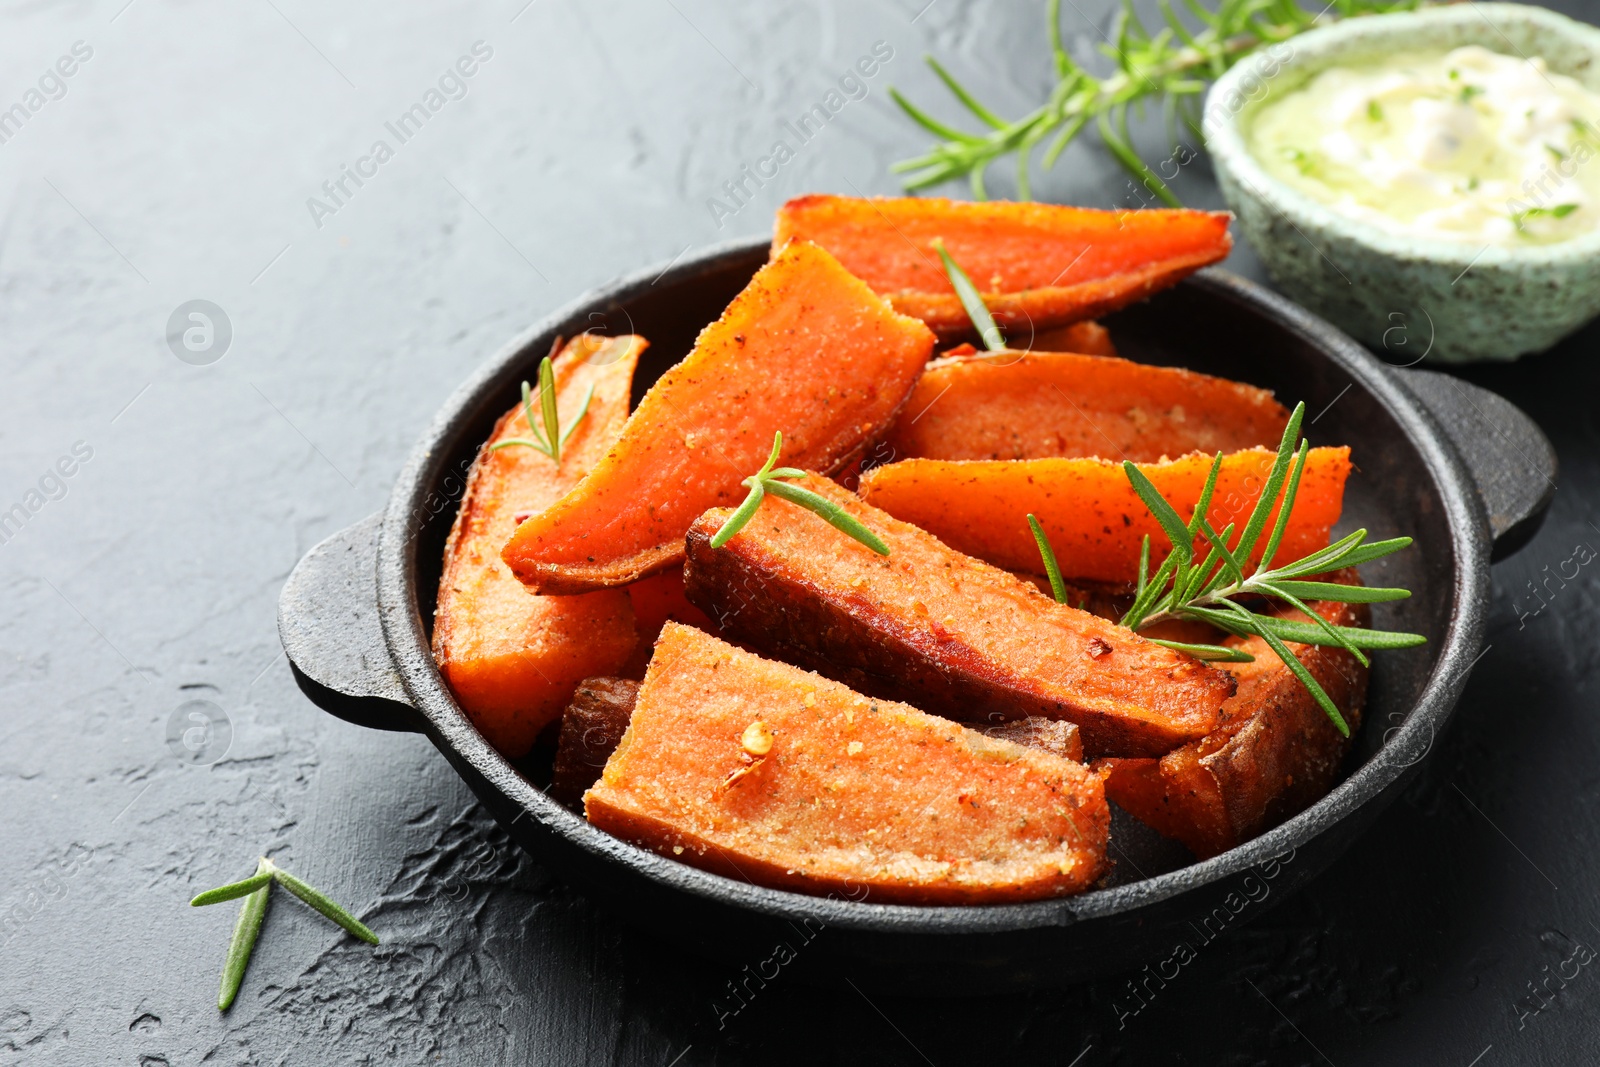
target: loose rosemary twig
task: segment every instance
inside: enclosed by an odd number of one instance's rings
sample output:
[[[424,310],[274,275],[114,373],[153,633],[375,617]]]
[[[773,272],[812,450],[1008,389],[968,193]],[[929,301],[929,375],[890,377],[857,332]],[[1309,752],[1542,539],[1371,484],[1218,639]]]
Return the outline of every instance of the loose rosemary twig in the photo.
[[[810,510],[835,527],[885,557],[891,553],[888,546],[874,533],[843,509],[823,496],[781,480],[806,477],[808,472],[790,467],[774,468],[782,448],[782,433],[777,432],[767,461],[757,473],[741,482],[750,490],[747,497],[711,539],[710,548],[721,548],[752,519],[768,493]]]
[[[1309,0],[1309,9],[1299,0],[1221,0],[1214,12],[1195,0],[1181,0],[1200,25],[1192,32],[1179,17],[1171,0],[1158,0],[1165,25],[1152,34],[1126,0],[1109,40],[1098,49],[1115,63],[1115,71],[1104,77],[1089,73],[1069,55],[1062,38],[1060,0],[1049,0],[1048,13],[1057,82],[1045,103],[1017,120],[1005,120],[983,105],[931,56],[926,61],[956,99],[988,129],[972,134],[935,119],[891,87],[891,96],[914,122],[940,139],[926,154],[893,164],[891,171],[909,174],[902,182],[909,192],[966,176],[977,199],[986,199],[985,170],[998,159],[1016,153],[1018,199],[1030,199],[1029,165],[1033,150],[1048,137],[1055,135],[1041,160],[1050,169],[1065,148],[1092,122],[1113,158],[1168,206],[1181,206],[1172,191],[1136,153],[1129,130],[1130,108],[1142,115],[1145,102],[1161,102],[1173,141],[1179,120],[1203,140],[1198,105],[1209,82],[1261,45],[1283,41],[1323,21],[1327,16],[1348,17],[1416,8],[1422,0],[1334,0],[1325,6],[1318,0]]]
[[[245,897],[230,943],[223,971],[218,1000],[218,1010],[226,1011],[236,998],[262,925],[267,908],[270,887],[276,883],[355,936],[374,945],[380,944],[377,935],[329,897],[262,856],[254,874],[248,878],[201,893],[191,900],[191,906],[205,906]]]
[[[538,373],[540,406],[543,430],[535,419],[530,386],[526,380],[521,383],[522,404],[530,430],[531,438],[511,438],[491,446],[490,451],[516,446],[528,447],[547,455],[559,466],[562,450],[579,423],[587,414],[594,392],[594,384],[590,385],[578,410],[563,432],[559,418],[552,360],[548,354],[541,362]]]
[[[1152,576],[1150,572],[1151,541],[1148,535],[1143,540],[1134,601],[1119,623],[1136,631],[1162,621],[1177,619],[1207,623],[1229,634],[1259,636],[1309,691],[1343,736],[1350,729],[1332,699],[1284,642],[1341,647],[1365,666],[1369,661],[1363,650],[1405,648],[1425,643],[1423,635],[1337,626],[1326,621],[1306,603],[1313,600],[1355,604],[1389,601],[1410,597],[1409,590],[1312,581],[1314,576],[1386,557],[1411,545],[1409,536],[1367,543],[1367,530],[1358,530],[1328,546],[1289,563],[1273,566],[1295,503],[1310,447],[1299,435],[1304,412],[1303,402],[1292,413],[1263,489],[1237,538],[1235,523],[1218,533],[1207,518],[1224,455],[1218,452],[1188,523],[1136,465],[1124,461],[1124,470],[1135,491],[1158,522],[1173,548]],[[1209,660],[1250,661],[1253,657],[1232,647],[1151,639],[1158,644]],[[1058,601],[1066,601],[1056,557],[1037,519],[1028,517]],[[1303,612],[1310,621],[1291,620],[1248,610],[1238,599],[1258,597],[1277,599]],[[1197,560],[1193,546],[1200,537],[1211,546],[1205,558]],[[1255,570],[1246,572],[1256,546],[1262,546]]]

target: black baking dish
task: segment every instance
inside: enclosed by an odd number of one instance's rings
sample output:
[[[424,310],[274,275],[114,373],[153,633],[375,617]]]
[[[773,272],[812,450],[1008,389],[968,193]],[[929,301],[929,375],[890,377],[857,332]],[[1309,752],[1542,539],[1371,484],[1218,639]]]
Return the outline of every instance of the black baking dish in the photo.
[[[693,951],[742,963],[768,958],[778,943],[804,943],[790,967],[813,980],[928,993],[1015,989],[1060,984],[1152,963],[1201,931],[1240,922],[1304,884],[1339,856],[1401,790],[1446,724],[1481,648],[1491,560],[1521,545],[1537,526],[1554,486],[1555,454],[1532,421],[1496,395],[1439,373],[1390,367],[1326,323],[1262,288],[1220,270],[1209,270],[1105,320],[1125,357],[1182,366],[1271,388],[1287,404],[1305,400],[1312,444],[1351,444],[1357,469],[1348,485],[1342,530],[1366,526],[1376,538],[1411,534],[1415,547],[1365,569],[1369,581],[1410,587],[1412,599],[1378,606],[1374,625],[1425,633],[1427,646],[1375,656],[1366,719],[1344,780],[1312,808],[1239,848],[1202,863],[1122,819],[1114,827],[1117,874],[1110,885],[1074,897],[1000,906],[913,907],[811,897],[737,882],[660,857],[602,833],[543,794],[533,770],[515,767],[488,746],[455,703],[429,654],[430,630],[442,550],[472,458],[558,334],[638,332],[652,341],[635,382],[636,397],[683,353],[767,258],[766,240],[748,240],[712,249],[666,269],[645,271],[588,295],[512,340],[447,401],[410,454],[385,510],[327,539],[304,557],[282,591],[279,634],[302,687],[322,708],[364,726],[425,732],[518,844],[631,922]]]

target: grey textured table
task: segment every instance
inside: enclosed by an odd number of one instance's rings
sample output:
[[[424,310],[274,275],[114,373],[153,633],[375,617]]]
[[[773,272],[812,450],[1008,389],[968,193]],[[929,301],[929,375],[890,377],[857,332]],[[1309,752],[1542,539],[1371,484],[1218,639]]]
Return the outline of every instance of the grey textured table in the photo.
[[[0,512],[21,503],[27,519],[0,530],[0,1064],[879,1063],[1576,1064],[1600,1059],[1600,829],[1600,739],[1594,683],[1600,623],[1596,592],[1598,329],[1519,366],[1468,373],[1532,413],[1559,448],[1563,481],[1546,527],[1521,555],[1497,567],[1490,639],[1458,716],[1414,788],[1313,888],[1217,941],[1141,1006],[1120,979],[1029,998],[920,1001],[772,982],[737,1015],[718,1016],[732,972],[666,952],[514,851],[424,738],[366,732],[321,714],[296,690],[273,630],[277,589],[307,547],[380,506],[405,450],[445,394],[509,335],[592,284],[726,237],[765,230],[773,206],[799,191],[893,192],[886,165],[925,144],[886,99],[890,83],[951,113],[918,56],[933,51],[1006,113],[1039,100],[1049,76],[1041,3],[902,2],[715,6],[702,0],[507,0],[438,13],[421,4],[329,7],[290,0],[226,5],[110,1],[11,5],[0,18],[0,110],[0,179]],[[377,951],[350,941],[286,897],[275,902],[238,1004],[224,1017],[212,1003],[233,909],[190,910],[196,890],[244,875],[265,851],[351,905],[385,936]],[[742,206],[726,190],[880,41],[893,57]],[[1135,202],[1125,180],[1088,143],[1067,153],[1038,195],[1100,206]],[[1066,4],[1068,34],[1085,50],[1107,23],[1107,2]],[[213,301],[217,332],[182,340],[190,300]],[[1217,203],[1202,162],[1179,178],[1190,203]],[[1595,0],[1565,10],[1600,20]],[[1247,249],[1231,265],[1256,273]]]

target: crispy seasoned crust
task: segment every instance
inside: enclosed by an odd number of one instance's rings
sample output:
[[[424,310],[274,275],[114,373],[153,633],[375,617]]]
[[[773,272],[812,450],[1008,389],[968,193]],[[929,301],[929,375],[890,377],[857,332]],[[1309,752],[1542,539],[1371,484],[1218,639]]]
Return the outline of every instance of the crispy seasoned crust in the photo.
[[[639,682],[618,677],[592,677],[580,683],[563,715],[549,796],[568,807],[580,809],[584,792],[594,785],[628,727],[639,689]]]
[[[872,695],[903,698],[930,712],[963,721],[985,723],[1034,715],[1076,722],[1091,755],[1157,755],[1212,732],[1220,722],[1221,704],[1235,689],[1232,677],[1109,622],[1042,596],[1032,585],[945,546],[931,535],[869,506],[829,480],[814,475],[799,483],[839,505],[884,539],[892,553],[882,557],[808,511],[769,495],[750,523],[719,550],[708,544],[731,512],[721,509],[707,512],[689,530],[686,593],[731,637],[768,654],[810,667]]]
[[[1331,789],[1362,719],[1369,673],[1344,649],[1296,644],[1288,645],[1323,687],[1350,725],[1351,739],[1341,736],[1312,696],[1259,638],[1229,638],[1228,642],[1257,656],[1253,663],[1227,665],[1236,668],[1240,688],[1224,707],[1226,722],[1213,734],[1156,759],[1107,759],[1095,765],[1107,771],[1108,797],[1162,834],[1180,840],[1200,858],[1210,857],[1248,840],[1310,806]],[[1335,625],[1367,626],[1367,606],[1319,602],[1309,605]]]
[[[609,833],[680,861],[755,884],[872,902],[951,904],[1019,901],[1074,893],[1089,887],[1104,869],[1109,813],[1099,778],[1080,763],[983,735],[893,701],[876,701],[803,669],[747,653],[696,629],[669,622],[665,626],[637,700],[627,735],[584,800],[589,821]]]

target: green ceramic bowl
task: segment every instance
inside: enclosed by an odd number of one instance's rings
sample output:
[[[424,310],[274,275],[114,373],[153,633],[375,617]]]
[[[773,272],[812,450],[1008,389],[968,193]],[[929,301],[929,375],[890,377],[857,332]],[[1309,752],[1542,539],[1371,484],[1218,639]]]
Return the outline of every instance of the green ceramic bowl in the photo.
[[[1511,359],[1548,348],[1600,314],[1600,231],[1547,245],[1489,246],[1423,238],[1346,216],[1270,177],[1246,148],[1244,135],[1255,111],[1271,98],[1297,88],[1328,67],[1377,59],[1396,51],[1443,50],[1474,44],[1508,55],[1543,56],[1552,71],[1570,76],[1591,89],[1600,90],[1600,31],[1540,7],[1503,3],[1468,3],[1413,12],[1357,18],[1310,32],[1252,55],[1218,80],[1207,97],[1204,128],[1219,184],[1243,232],[1284,292],[1385,354],[1390,360],[1456,362]]]

